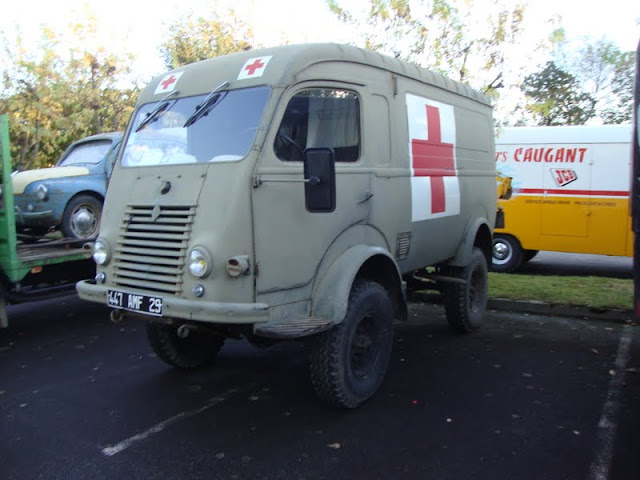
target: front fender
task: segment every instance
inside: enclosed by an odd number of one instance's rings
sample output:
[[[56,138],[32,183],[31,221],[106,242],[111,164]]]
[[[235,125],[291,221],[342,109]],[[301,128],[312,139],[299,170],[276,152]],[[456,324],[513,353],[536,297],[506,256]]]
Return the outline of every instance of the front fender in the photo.
[[[350,292],[355,278],[365,263],[374,256],[381,255],[387,258],[389,262],[393,263],[400,282],[400,273],[394,260],[385,248],[361,244],[350,248],[339,256],[331,265],[314,289],[312,295],[311,313],[314,318],[330,319],[335,325],[343,321],[347,311]]]

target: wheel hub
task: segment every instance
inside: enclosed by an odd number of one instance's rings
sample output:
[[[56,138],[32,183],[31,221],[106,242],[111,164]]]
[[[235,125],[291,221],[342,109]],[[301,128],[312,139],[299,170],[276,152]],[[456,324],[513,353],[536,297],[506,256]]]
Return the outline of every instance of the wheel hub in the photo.
[[[500,260],[504,260],[509,256],[510,252],[509,246],[502,242],[497,242],[494,244],[493,251],[493,255],[495,259]]]
[[[72,227],[74,232],[80,237],[87,237],[93,233],[95,228],[97,219],[95,215],[90,211],[86,208],[82,208],[74,212],[72,219]]]

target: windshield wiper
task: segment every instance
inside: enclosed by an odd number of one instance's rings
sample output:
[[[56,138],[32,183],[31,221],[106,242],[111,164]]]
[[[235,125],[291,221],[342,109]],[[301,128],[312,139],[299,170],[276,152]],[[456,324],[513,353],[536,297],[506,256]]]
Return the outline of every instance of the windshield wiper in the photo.
[[[167,109],[171,102],[165,102],[165,100],[178,93],[177,89],[176,91],[171,92],[164,97],[158,101],[157,105],[152,111],[148,113],[146,118],[142,121],[135,131],[136,133],[140,131],[167,111]]]
[[[189,118],[188,118],[183,126],[183,128],[189,127],[199,120],[202,117],[208,114],[221,98],[221,93],[218,91],[229,86],[229,82],[225,81],[217,87],[212,90],[201,104],[196,106],[195,110]]]

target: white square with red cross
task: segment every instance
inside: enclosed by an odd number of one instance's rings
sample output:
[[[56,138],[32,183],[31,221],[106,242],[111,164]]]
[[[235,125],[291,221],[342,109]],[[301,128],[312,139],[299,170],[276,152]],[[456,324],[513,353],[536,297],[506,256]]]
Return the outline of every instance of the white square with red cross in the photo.
[[[245,62],[238,75],[237,80],[247,79],[261,77],[264,73],[269,62],[272,58],[272,56],[264,56],[258,57],[251,58]]]
[[[409,160],[411,172],[412,220],[414,222],[460,214],[460,195],[459,180],[457,176],[456,145],[456,131],[454,109],[451,105],[410,94],[406,94],[409,137]]]
[[[177,85],[179,79],[184,72],[175,72],[165,76],[158,84],[154,92],[155,95],[160,94],[166,94],[174,91]]]

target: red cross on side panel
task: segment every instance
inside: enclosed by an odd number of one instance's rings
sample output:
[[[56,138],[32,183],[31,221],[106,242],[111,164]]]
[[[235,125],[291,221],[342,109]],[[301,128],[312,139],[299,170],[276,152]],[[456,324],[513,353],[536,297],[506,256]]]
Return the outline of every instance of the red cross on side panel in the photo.
[[[437,107],[426,105],[427,125],[427,136],[428,140],[412,139],[412,166],[414,170],[414,176],[429,176],[431,187],[431,213],[441,213],[445,211],[445,198],[444,176],[455,176],[455,165],[453,153],[454,144],[442,143],[441,138],[441,127],[440,112]]]

